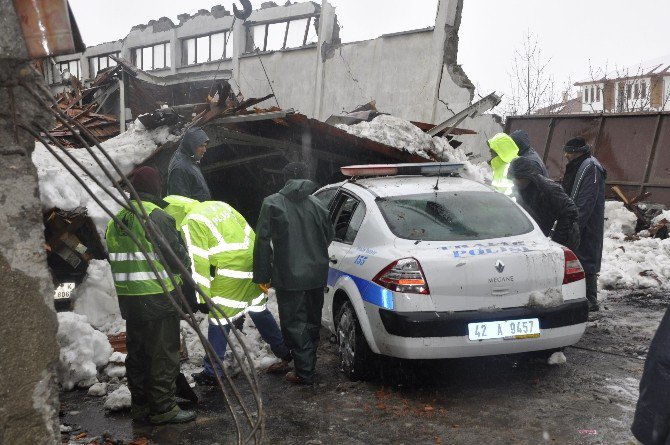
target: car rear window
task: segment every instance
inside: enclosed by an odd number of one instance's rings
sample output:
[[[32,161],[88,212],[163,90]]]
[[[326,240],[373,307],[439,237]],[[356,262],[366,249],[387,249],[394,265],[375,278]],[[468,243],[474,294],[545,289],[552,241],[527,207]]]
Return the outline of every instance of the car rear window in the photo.
[[[531,222],[515,203],[502,194],[490,192],[443,192],[382,198],[376,201],[391,231],[398,237],[412,240],[443,241],[478,240],[519,235],[533,231],[533,226]]]

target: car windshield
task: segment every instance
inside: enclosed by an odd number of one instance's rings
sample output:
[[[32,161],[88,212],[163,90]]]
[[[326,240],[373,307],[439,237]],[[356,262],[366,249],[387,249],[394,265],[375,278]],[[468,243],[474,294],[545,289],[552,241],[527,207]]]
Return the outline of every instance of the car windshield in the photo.
[[[533,225],[523,212],[507,197],[499,193],[465,191],[461,192],[443,192],[382,198],[376,201],[391,231],[398,237],[413,240],[444,241],[478,240],[519,235],[533,231]]]

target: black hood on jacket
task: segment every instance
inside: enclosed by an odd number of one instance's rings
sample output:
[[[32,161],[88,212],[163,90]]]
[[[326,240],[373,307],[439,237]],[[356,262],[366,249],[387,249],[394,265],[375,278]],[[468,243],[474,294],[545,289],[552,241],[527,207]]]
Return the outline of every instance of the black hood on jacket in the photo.
[[[506,176],[510,179],[529,179],[534,183],[538,175],[534,165],[532,161],[527,158],[523,157],[518,157],[511,162]]]
[[[190,127],[186,132],[183,137],[179,147],[179,150],[190,157],[193,157],[195,148],[204,144],[209,141],[209,138],[205,132],[201,128],[197,127]]]
[[[531,147],[530,141],[528,133],[524,130],[517,130],[510,134],[510,136],[513,140],[517,146],[519,150],[519,155],[521,155],[530,149]]]
[[[310,180],[304,179],[292,179],[287,181],[285,186],[278,192],[287,198],[292,201],[299,201],[304,199],[308,196],[312,194],[317,188],[316,184]]]

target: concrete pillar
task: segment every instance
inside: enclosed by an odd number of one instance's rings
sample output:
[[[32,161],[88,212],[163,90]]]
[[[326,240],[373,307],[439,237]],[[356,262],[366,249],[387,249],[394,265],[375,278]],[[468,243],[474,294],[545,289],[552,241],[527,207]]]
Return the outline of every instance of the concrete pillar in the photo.
[[[56,337],[58,322],[53,306],[53,286],[49,278],[44,247],[44,231],[36,171],[30,158],[36,142],[27,133],[16,126],[18,119],[51,125],[48,112],[41,110],[31,96],[16,83],[19,78],[31,83],[44,83],[43,78],[31,66],[17,17],[11,0],[0,0],[0,130],[0,275],[2,282],[0,313],[2,324],[0,333],[0,444],[56,444],[60,442],[58,393],[55,383],[55,369],[60,355]]]
[[[326,76],[325,72],[326,54],[332,47],[335,44],[333,36],[335,29],[336,14],[335,9],[327,0],[322,0],[318,36],[318,41],[316,57],[317,66],[314,93],[314,105],[312,115],[315,119],[323,120],[329,116],[322,116],[322,108],[324,97],[325,80]]]

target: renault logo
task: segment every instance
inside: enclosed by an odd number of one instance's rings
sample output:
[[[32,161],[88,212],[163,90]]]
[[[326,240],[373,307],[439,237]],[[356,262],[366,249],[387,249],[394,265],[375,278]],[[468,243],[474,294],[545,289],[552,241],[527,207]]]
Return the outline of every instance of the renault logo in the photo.
[[[502,273],[504,271],[505,267],[504,263],[503,263],[499,260],[497,260],[494,267],[500,273]]]

